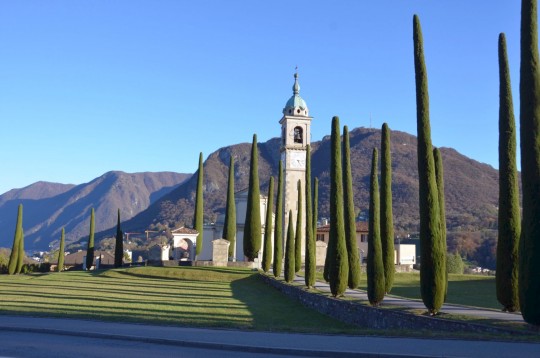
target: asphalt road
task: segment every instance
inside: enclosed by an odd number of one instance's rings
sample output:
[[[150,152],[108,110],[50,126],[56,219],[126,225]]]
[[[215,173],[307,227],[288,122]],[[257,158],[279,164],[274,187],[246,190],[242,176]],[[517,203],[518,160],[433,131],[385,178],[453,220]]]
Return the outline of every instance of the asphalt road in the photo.
[[[481,358],[510,357],[540,357],[540,344],[482,341],[378,337],[301,334],[179,327],[92,321],[88,320],[44,318],[0,315],[0,356],[15,357],[149,357],[163,356],[188,357],[194,356],[203,357],[317,356],[338,357],[475,357]]]

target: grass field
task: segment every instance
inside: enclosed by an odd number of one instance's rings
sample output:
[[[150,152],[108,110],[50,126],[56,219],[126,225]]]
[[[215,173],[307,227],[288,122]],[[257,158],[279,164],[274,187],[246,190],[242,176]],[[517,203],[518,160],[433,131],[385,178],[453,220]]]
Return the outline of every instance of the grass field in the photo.
[[[462,275],[450,274],[447,301],[445,302],[456,304],[486,308],[497,309],[502,309],[496,298],[495,279],[493,276],[473,275]],[[421,299],[420,292],[420,277],[419,273],[396,273],[393,287],[390,294],[398,296],[417,299]],[[367,290],[366,274],[361,275],[360,289]],[[317,279],[323,281],[322,273],[317,273]]]
[[[358,329],[305,308],[298,303],[284,297],[279,292],[263,283],[252,271],[240,269],[181,267],[170,268],[152,267],[117,269],[90,273],[81,271],[11,276],[0,275],[0,314],[24,314],[97,319],[104,320],[190,326],[329,333],[358,333]]]

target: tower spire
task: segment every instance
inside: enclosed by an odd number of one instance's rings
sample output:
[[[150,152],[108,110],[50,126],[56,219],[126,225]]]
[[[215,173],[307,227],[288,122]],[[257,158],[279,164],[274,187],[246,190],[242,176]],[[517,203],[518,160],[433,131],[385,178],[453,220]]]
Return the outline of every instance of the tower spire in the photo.
[[[294,75],[295,81],[293,87],[293,93],[294,95],[298,95],[300,90],[299,82],[298,81],[298,67],[297,65],[295,69],[295,73]]]

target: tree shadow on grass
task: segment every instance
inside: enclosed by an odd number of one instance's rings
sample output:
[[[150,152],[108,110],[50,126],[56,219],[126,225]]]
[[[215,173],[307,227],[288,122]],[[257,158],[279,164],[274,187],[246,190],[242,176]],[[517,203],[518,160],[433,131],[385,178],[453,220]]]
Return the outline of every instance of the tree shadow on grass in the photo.
[[[232,281],[231,286],[233,297],[234,298],[244,303],[251,316],[252,328],[259,330],[294,332],[331,333],[351,333],[355,328],[312,310],[307,308],[283,295],[278,291],[264,283],[258,275],[252,275],[252,276]]]

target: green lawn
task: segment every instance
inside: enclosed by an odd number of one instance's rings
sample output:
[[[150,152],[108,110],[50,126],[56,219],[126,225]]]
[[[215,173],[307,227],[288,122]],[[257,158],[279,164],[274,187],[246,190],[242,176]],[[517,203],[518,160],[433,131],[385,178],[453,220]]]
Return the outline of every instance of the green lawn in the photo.
[[[495,283],[495,278],[492,276],[474,275],[465,275],[449,274],[449,286],[448,290],[447,303],[451,303],[469,306],[497,309],[503,308],[498,302],[496,298]],[[390,294],[398,296],[417,299],[421,299],[420,292],[420,277],[419,273],[396,273],[393,287]],[[360,289],[367,290],[366,274],[361,275]],[[322,273],[317,273],[317,279],[323,281]]]
[[[189,326],[331,333],[348,332],[358,332],[355,328],[303,307],[298,303],[284,297],[279,292],[263,283],[253,271],[240,269],[180,267],[171,268],[143,267],[139,268],[106,270],[94,273],[80,271],[12,276],[0,275],[0,314],[25,314],[98,319],[105,320]]]

